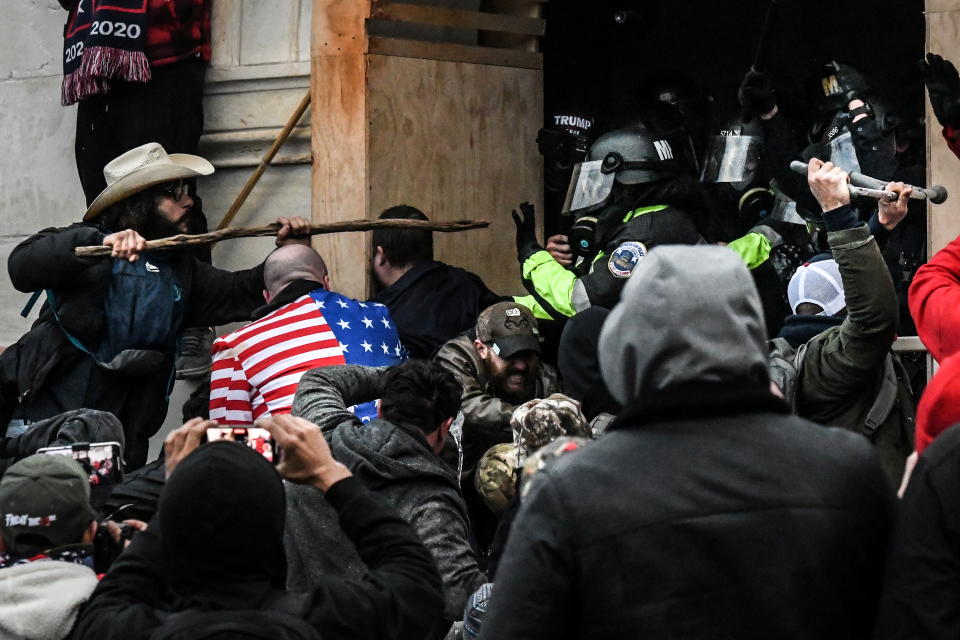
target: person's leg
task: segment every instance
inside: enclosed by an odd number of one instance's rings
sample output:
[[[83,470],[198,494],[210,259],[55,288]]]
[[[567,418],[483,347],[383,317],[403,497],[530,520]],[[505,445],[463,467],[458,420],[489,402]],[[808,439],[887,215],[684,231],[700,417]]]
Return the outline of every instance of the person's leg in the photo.
[[[111,103],[110,96],[96,95],[78,102],[75,141],[75,155],[79,178],[88,206],[106,186],[103,169],[107,163],[127,150],[119,143],[110,120]]]

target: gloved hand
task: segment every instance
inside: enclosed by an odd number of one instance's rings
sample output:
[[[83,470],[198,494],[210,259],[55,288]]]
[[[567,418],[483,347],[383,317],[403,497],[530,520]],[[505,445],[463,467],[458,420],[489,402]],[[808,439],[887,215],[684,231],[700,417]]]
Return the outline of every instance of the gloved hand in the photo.
[[[937,120],[942,127],[955,129],[960,127],[960,76],[955,66],[949,61],[934,53],[928,53],[925,61],[921,60],[919,64],[923,80],[927,88],[932,107]]]
[[[765,114],[770,112],[777,106],[775,92],[772,84],[766,73],[755,70],[751,68],[746,74],[740,86],[738,93],[738,99],[748,118]]]
[[[541,249],[536,237],[535,228],[535,209],[533,205],[528,202],[524,202],[519,205],[522,217],[518,215],[516,210],[513,210],[511,214],[517,229],[516,234],[516,244],[518,253],[518,257],[521,263],[530,255]]]

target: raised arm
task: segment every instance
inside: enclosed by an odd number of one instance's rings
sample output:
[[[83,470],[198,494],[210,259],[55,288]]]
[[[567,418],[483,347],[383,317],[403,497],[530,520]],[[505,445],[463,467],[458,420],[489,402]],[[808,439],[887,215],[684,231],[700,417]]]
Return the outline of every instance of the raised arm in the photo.
[[[345,422],[360,425],[362,421],[346,407],[378,399],[382,392],[382,380],[386,367],[375,368],[356,365],[340,365],[314,369],[308,372],[301,378],[293,403],[291,413],[317,424],[326,435]]]

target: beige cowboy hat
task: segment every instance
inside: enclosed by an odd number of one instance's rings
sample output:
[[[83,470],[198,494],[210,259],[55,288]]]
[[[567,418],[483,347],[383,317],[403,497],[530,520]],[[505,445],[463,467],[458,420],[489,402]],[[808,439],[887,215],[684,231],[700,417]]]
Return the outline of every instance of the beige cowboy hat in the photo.
[[[89,206],[83,218],[84,221],[91,220],[111,205],[154,185],[176,180],[208,175],[214,172],[214,166],[205,159],[198,156],[187,154],[168,154],[160,144],[155,142],[145,144],[126,152],[108,163],[103,171],[107,186]]]

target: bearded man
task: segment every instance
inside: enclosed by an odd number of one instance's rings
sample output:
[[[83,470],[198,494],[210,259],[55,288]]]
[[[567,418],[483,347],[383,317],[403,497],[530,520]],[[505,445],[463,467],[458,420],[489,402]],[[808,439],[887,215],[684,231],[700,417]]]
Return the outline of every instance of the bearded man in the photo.
[[[527,307],[513,302],[501,302],[488,307],[480,313],[473,335],[467,334],[447,342],[438,352],[436,358],[440,365],[452,372],[462,386],[461,410],[463,414],[463,465],[465,470],[472,470],[485,451],[493,445],[514,440],[510,420],[516,407],[534,398],[542,398],[561,391],[557,369],[540,361],[540,338],[536,319]]]
[[[163,423],[173,374],[177,337],[187,327],[213,326],[246,319],[262,303],[263,265],[232,273],[201,262],[184,249],[143,254],[146,241],[187,231],[194,205],[185,182],[213,173],[214,167],[200,156],[167,153],[158,143],[148,143],[122,154],[103,167],[107,186],[87,208],[82,222],[63,228],[47,228],[19,244],[10,255],[7,268],[14,287],[22,292],[46,292],[46,301],[34,326],[17,343],[5,351],[0,362],[0,425],[10,436],[28,429],[31,423],[76,408],[107,410],[120,418],[126,437],[125,457],[130,469],[144,465],[149,439]],[[302,218],[278,218],[277,245],[293,242],[309,243],[308,222]],[[101,245],[113,248],[110,257],[81,257],[74,254],[75,247]]]

